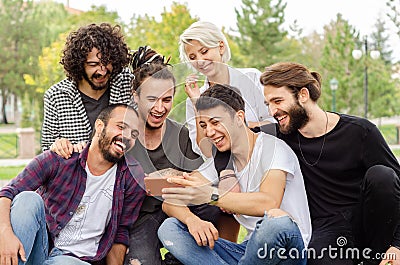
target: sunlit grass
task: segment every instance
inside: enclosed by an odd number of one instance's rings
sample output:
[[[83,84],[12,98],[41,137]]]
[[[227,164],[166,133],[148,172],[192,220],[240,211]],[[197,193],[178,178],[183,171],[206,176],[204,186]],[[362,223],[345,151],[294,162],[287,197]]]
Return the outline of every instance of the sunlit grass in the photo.
[[[5,180],[11,179],[18,175],[24,168],[24,166],[11,166],[7,167],[0,167],[0,179]]]

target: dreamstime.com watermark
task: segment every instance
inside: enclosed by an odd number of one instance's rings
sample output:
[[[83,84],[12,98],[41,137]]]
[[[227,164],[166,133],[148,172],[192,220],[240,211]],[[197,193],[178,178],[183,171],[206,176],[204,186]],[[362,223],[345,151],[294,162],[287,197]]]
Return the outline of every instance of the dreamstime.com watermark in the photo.
[[[339,236],[336,241],[337,246],[329,246],[321,249],[318,253],[315,249],[311,248],[305,249],[301,252],[295,248],[288,249],[282,248],[269,248],[265,242],[263,247],[259,248],[257,252],[258,259],[272,259],[273,257],[277,257],[282,260],[291,259],[322,259],[327,257],[330,259],[357,260],[383,260],[381,259],[395,260],[396,257],[394,253],[372,253],[372,249],[368,248],[360,249],[353,247],[346,247],[347,243],[347,237]]]

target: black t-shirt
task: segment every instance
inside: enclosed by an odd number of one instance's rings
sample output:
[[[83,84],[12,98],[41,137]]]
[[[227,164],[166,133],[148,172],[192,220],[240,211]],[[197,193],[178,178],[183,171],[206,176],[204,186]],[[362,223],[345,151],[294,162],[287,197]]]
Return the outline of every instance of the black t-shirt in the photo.
[[[126,157],[129,166],[129,157],[132,156],[141,164],[145,173],[148,174],[161,169],[171,168],[186,172],[190,172],[198,168],[203,163],[203,159],[192,150],[192,146],[188,130],[185,126],[169,119],[166,119],[166,129],[161,143],[155,150],[148,150],[138,141],[136,141],[135,145],[128,153]],[[147,196],[140,211],[153,212],[161,208],[161,200],[148,196]]]
[[[320,159],[316,164],[312,166],[318,158],[324,140],[324,136],[313,138],[305,138],[297,131],[291,134],[287,135],[278,132],[278,137],[285,141],[295,152],[299,160],[307,191],[310,212],[314,228],[339,226],[344,215],[359,203],[360,193],[360,186],[368,168],[374,165],[384,165],[394,169],[396,173],[400,176],[400,167],[398,162],[377,127],[368,120],[352,116],[341,114],[338,123],[331,131],[327,133]]]
[[[102,96],[97,100],[90,97],[80,91],[81,96],[83,104],[85,108],[87,116],[89,120],[92,129],[93,131],[95,121],[102,110],[109,105],[110,91],[110,89],[106,89],[106,90]]]

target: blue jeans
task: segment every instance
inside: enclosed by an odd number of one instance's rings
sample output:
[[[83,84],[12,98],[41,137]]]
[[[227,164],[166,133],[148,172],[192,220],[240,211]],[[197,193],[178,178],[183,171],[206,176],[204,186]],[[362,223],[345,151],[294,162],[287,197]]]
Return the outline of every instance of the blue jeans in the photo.
[[[44,202],[40,195],[35,192],[29,191],[19,193],[15,198],[14,198],[11,205],[10,220],[14,233],[21,242],[24,248],[26,254],[27,262],[23,263],[19,258],[18,264],[36,265],[41,264],[50,265],[54,264],[61,265],[88,265],[89,263],[82,261],[77,258],[70,256],[62,255],[63,253],[56,248],[53,249],[50,256],[48,254],[49,242],[46,227]]]
[[[307,263],[306,252],[301,234],[297,225],[289,216],[271,218],[264,216],[257,224],[255,229],[249,240],[239,244],[235,243],[219,238],[215,243],[213,251],[207,246],[198,246],[192,235],[188,231],[187,226],[175,218],[168,218],[160,227],[158,231],[158,235],[165,248],[169,250],[178,260],[185,264],[222,264],[226,265],[237,264],[249,264],[253,265],[262,264],[280,264],[284,265],[299,264],[304,265]]]
[[[153,212],[141,212],[141,213],[138,219],[132,227],[130,231],[130,242],[129,251],[125,259],[125,265],[128,265],[135,262],[138,262],[143,265],[164,265],[166,262],[161,259],[160,249],[162,246],[157,236],[158,229],[163,222],[168,216],[164,213],[161,208],[161,207]],[[191,211],[202,219],[212,222],[215,226],[221,211],[218,207],[205,204],[188,207]]]

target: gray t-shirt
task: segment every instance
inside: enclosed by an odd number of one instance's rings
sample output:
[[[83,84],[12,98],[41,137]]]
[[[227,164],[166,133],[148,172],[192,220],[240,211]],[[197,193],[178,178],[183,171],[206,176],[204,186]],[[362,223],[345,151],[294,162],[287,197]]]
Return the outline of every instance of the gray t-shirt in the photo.
[[[185,126],[170,119],[166,119],[166,128],[162,142],[155,150],[148,150],[138,141],[136,141],[135,146],[130,150],[126,156],[126,159],[129,167],[131,157],[134,157],[140,164],[147,175],[155,171],[168,168],[176,169],[181,171],[190,172],[197,169],[204,161],[201,157],[192,150],[192,144],[190,139],[188,130]],[[149,212],[153,212],[160,208],[162,203],[159,199],[147,196],[143,204],[141,211]]]

